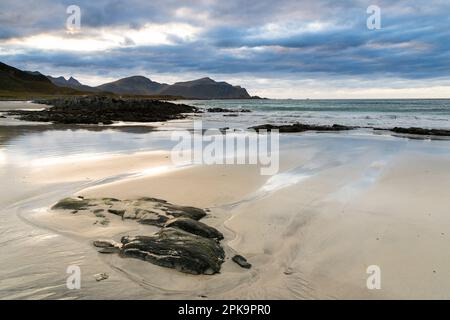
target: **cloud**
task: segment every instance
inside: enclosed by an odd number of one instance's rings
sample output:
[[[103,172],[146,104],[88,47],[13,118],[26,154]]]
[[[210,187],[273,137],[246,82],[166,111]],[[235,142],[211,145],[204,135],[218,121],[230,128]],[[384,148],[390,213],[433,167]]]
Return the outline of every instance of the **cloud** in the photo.
[[[340,1],[316,0],[312,1],[284,0],[276,2],[265,0],[254,1],[174,0],[138,0],[124,1],[120,0],[76,1],[82,11],[82,28],[79,34],[68,34],[64,28],[67,16],[65,9],[72,1],[19,1],[3,0],[0,5],[0,60],[23,68],[45,70],[49,73],[80,74],[85,78],[111,78],[137,73],[182,78],[186,75],[219,75],[226,78],[247,77],[271,79],[300,80],[310,79],[317,82],[325,78],[345,81],[350,86],[349,78],[358,81],[370,79],[394,84],[395,79],[414,81],[418,79],[449,80],[450,76],[448,58],[450,53],[449,2],[444,0],[424,1],[372,1],[358,0]],[[381,8],[382,30],[368,30],[366,26],[366,8],[374,2]]]

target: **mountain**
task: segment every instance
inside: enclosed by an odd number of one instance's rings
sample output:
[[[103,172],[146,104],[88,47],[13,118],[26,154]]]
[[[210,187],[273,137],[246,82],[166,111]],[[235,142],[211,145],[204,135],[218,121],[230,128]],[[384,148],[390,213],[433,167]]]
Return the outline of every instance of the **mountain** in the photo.
[[[82,91],[91,92],[98,92],[102,91],[96,88],[81,84],[78,80],[72,77],[71,77],[67,80],[63,77],[62,76],[58,77],[47,76],[47,77],[53,84],[57,86],[62,87],[70,88]]]
[[[95,87],[84,85],[71,76],[69,79],[62,77],[45,76],[36,71],[22,71],[0,62],[0,93],[4,96],[14,96],[13,92],[25,95],[42,94],[79,94],[91,92],[108,92],[117,94],[136,95],[170,96],[194,99],[245,99],[256,98],[249,95],[245,88],[238,86],[234,86],[225,82],[217,82],[210,78],[202,78],[197,80],[182,82],[178,82],[172,85],[157,83],[143,76],[134,76],[125,78]]]
[[[38,72],[31,72],[23,71],[0,62],[0,92],[2,95],[25,94],[59,94],[72,93],[73,91],[66,88],[61,88],[55,85],[46,77]]]
[[[197,80],[184,82],[179,82],[164,88],[157,93],[164,95],[181,96],[186,98],[201,99],[247,99],[251,98],[246,89],[239,86],[233,86],[225,82],[217,82],[209,78],[202,78]]]
[[[102,91],[112,92],[118,94],[123,94],[146,95],[153,95],[158,94],[163,89],[169,85],[165,84],[161,84],[153,81],[145,77],[141,76],[132,76],[98,86],[96,88]]]
[[[134,76],[125,78],[95,87],[99,90],[119,94],[148,95],[175,96],[196,99],[249,99],[251,97],[245,89],[239,86],[233,86],[225,82],[217,82],[209,78],[204,78],[192,81],[183,82],[179,82],[172,85],[158,83],[142,76]]]

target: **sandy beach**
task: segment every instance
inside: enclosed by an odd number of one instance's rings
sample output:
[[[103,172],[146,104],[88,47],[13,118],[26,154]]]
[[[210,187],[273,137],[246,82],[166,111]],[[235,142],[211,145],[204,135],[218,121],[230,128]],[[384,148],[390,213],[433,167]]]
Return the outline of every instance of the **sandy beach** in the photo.
[[[309,304],[314,315],[330,310],[337,315],[336,301],[370,300],[371,305],[378,300],[450,300],[450,1],[344,1],[314,0],[255,1],[179,0],[26,1],[0,0],[0,302],[15,300],[77,300],[76,304],[95,300],[103,305],[95,309],[103,317],[121,310],[137,310],[137,299],[151,316],[160,311],[165,317],[187,319],[263,317],[277,318],[278,313],[304,314]],[[318,308],[316,300],[334,301],[332,308]],[[134,301],[132,308],[121,308],[119,304]],[[344,303],[343,314],[355,310]],[[69,309],[92,316],[79,307]],[[33,311],[44,305],[48,303],[34,303]],[[415,307],[401,310],[417,314]]]
[[[280,146],[280,171],[274,176],[261,176],[258,165],[203,165],[177,166],[172,164],[169,150],[138,151],[122,153],[103,153],[94,157],[89,151],[85,157],[52,157],[53,161],[32,159],[17,168],[22,174],[22,179],[14,182],[14,187],[3,193],[0,275],[0,298],[49,299],[278,299],[377,299],[448,298],[450,255],[445,254],[449,236],[448,195],[450,184],[450,155],[446,141],[413,140],[383,135],[329,133],[325,134],[282,135]],[[112,197],[123,200],[153,197],[184,205],[207,209],[209,213],[202,221],[223,233],[226,258],[218,275],[190,275],[135,259],[125,259],[115,255],[101,255],[91,244],[96,239],[112,239],[119,241],[122,236],[152,234],[159,228],[124,220],[107,213],[108,225],[101,225],[95,216],[82,212],[73,213],[49,208],[66,196],[92,198]],[[66,285],[66,267],[75,264],[82,269],[82,286],[80,290],[67,290]],[[382,278],[380,290],[368,290],[366,269],[372,265],[380,266]],[[230,259],[235,253],[245,256],[252,265],[252,269],[242,269]],[[94,277],[100,273],[108,273],[109,279],[99,282]],[[161,139],[160,133],[153,133],[152,139]]]

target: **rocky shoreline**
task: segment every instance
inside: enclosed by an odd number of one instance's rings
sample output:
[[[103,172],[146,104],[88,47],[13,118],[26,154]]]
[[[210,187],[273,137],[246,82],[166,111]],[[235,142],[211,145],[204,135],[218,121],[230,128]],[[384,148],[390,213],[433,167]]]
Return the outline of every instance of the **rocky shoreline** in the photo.
[[[295,123],[290,125],[278,125],[266,124],[252,127],[248,128],[259,132],[263,130],[269,131],[273,130],[277,130],[281,133],[297,133],[309,131],[325,132],[332,131],[347,131],[364,128],[357,126],[348,126],[336,124],[330,125],[314,125],[298,123]],[[406,128],[397,127],[389,128],[363,127],[366,129],[371,129],[375,131],[387,131],[392,132],[398,134],[402,134],[411,136],[430,137],[436,136],[443,137],[450,137],[450,130],[440,129],[430,129],[414,127]]]
[[[197,108],[183,104],[178,104],[157,100],[132,98],[128,99],[103,96],[86,96],[82,97],[74,97],[43,100],[35,100],[34,103],[37,103],[52,106],[40,111],[16,110],[7,112],[8,115],[17,116],[21,120],[36,122],[50,122],[58,124],[102,124],[107,125],[111,124],[115,121],[140,122],[158,122],[185,118],[187,113],[193,113],[198,112]]]
[[[313,125],[298,123],[290,125],[275,125],[267,124],[251,127],[249,128],[257,131],[258,132],[262,130],[270,131],[273,130],[277,130],[281,133],[293,133],[309,131],[343,131],[356,129],[358,127],[354,127],[339,125],[335,124],[331,126],[323,125]]]
[[[224,113],[223,117],[236,117],[240,114],[253,112],[248,109],[229,109],[217,107],[201,110],[195,107],[183,104],[176,104],[164,101],[141,98],[120,98],[98,95],[96,96],[68,97],[33,101],[35,103],[51,106],[43,110],[32,111],[28,110],[13,110],[1,112],[11,116],[16,116],[21,120],[36,122],[51,122],[55,124],[66,124],[87,125],[98,124],[109,125],[117,121],[148,123],[187,118],[188,114],[207,112],[207,113]],[[277,130],[281,133],[297,133],[309,131],[326,132],[348,131],[363,128],[378,131],[387,131],[398,134],[421,138],[428,137],[450,137],[450,130],[442,129],[431,129],[415,127],[404,128],[400,127],[386,128],[351,126],[337,124],[327,125],[306,124],[298,122],[291,124],[282,125],[264,124],[248,128],[259,132],[263,130],[269,131]]]
[[[396,127],[391,129],[373,128],[375,130],[387,130],[396,133],[401,134],[405,134],[423,136],[450,136],[450,130],[438,129],[430,129],[414,127],[407,128],[397,127]]]
[[[225,251],[219,242],[225,238],[220,231],[199,221],[207,215],[207,211],[199,208],[176,205],[161,199],[151,198],[142,198],[134,200],[121,200],[113,198],[90,199],[82,197],[76,198],[66,198],[61,200],[53,206],[52,210],[70,211],[74,215],[82,211],[90,213],[96,216],[100,225],[107,226],[109,222],[108,214],[118,216],[123,220],[131,220],[141,224],[155,226],[160,228],[158,232],[148,235],[123,236],[119,242],[109,239],[101,239],[93,241],[93,245],[97,248],[99,253],[106,254],[118,253],[122,258],[136,258],[159,266],[176,269],[181,272],[198,275],[203,274],[211,275],[220,272],[221,266],[225,258]],[[243,268],[249,269],[251,266],[244,257],[237,255],[231,259]]]

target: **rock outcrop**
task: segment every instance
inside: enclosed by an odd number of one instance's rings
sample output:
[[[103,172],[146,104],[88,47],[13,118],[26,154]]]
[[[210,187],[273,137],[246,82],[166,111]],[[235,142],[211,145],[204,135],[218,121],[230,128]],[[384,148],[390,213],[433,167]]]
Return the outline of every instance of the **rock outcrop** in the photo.
[[[273,130],[277,130],[281,133],[290,133],[310,131],[344,131],[356,129],[357,127],[346,126],[342,125],[335,124],[331,126],[323,125],[313,125],[298,123],[288,125],[274,125],[268,124],[256,126],[249,128],[257,131],[264,130],[269,131]]]
[[[213,274],[219,272],[225,256],[224,250],[219,243],[214,240],[195,235],[185,231],[174,228],[165,228],[153,235],[147,236],[123,237],[121,241],[123,246],[119,254],[123,257],[137,258],[161,266],[175,269],[182,272],[193,274]]]
[[[234,262],[243,268],[248,269],[249,269],[253,266],[249,263],[248,263],[247,259],[240,255],[236,255],[232,257],[233,262]]]
[[[197,108],[182,104],[176,104],[163,101],[146,99],[125,99],[106,96],[85,96],[83,97],[75,97],[44,100],[37,100],[34,102],[53,106],[41,111],[33,111],[21,110],[11,111],[7,114],[18,116],[21,120],[43,122],[50,122],[64,124],[111,124],[115,121],[142,122],[157,122],[185,118],[185,113],[190,113],[197,112]]]
[[[407,134],[425,136],[450,136],[450,130],[440,129],[430,129],[414,127],[407,128],[395,127],[391,129],[386,129],[388,130],[395,133],[403,134]],[[385,130],[383,129],[375,129],[378,130]]]
[[[136,258],[164,267],[173,268],[182,272],[193,274],[213,274],[219,272],[225,257],[225,253],[219,242],[224,238],[222,233],[214,228],[198,221],[207,215],[204,209],[173,204],[161,199],[147,197],[134,200],[121,200],[113,198],[89,198],[79,197],[77,198],[64,198],[51,208],[57,210],[67,210],[71,212],[76,209],[76,214],[84,213],[90,213],[96,217],[101,218],[100,225],[106,227],[109,222],[107,215],[118,216],[125,220],[133,220],[138,223],[156,226],[162,228],[157,232],[150,235],[126,236],[121,239],[120,243],[112,240],[97,240],[92,243],[99,253],[106,254],[118,253],[121,257]]]

